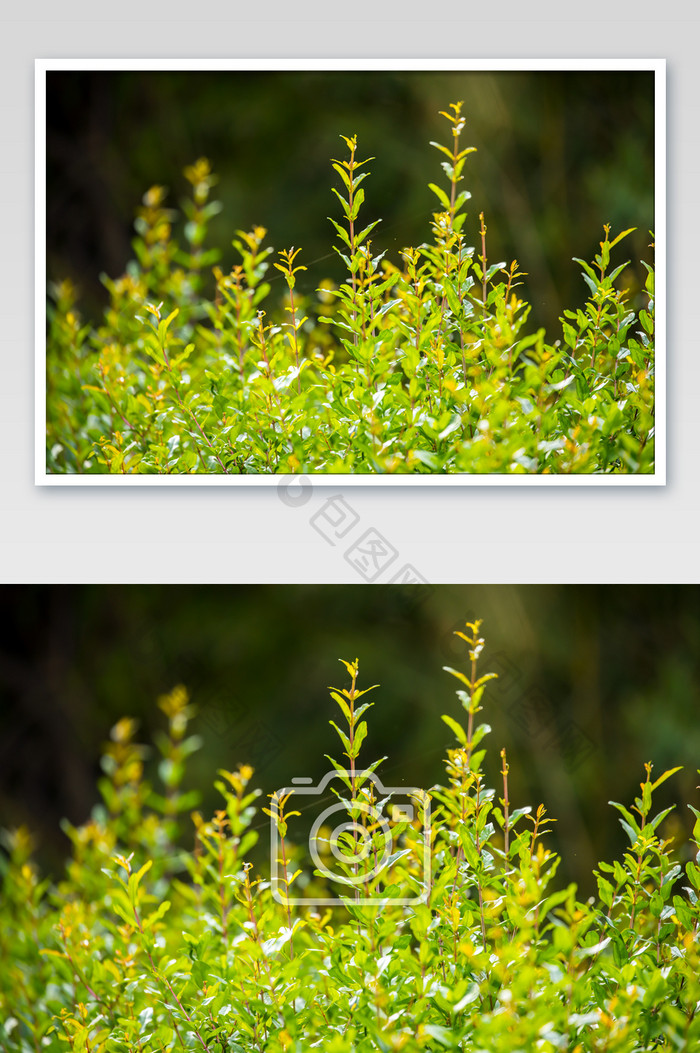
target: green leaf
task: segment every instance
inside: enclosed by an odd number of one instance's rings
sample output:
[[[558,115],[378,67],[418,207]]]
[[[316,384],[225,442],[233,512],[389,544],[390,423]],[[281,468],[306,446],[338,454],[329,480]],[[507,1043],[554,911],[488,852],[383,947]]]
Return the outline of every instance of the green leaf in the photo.
[[[471,690],[471,680],[464,674],[456,670],[451,667],[443,667],[443,670],[448,672],[456,678],[468,688]]]
[[[330,692],[331,696],[337,703],[340,707],[349,725],[351,719],[351,711],[348,702],[337,692],[331,689]]]
[[[421,449],[413,451],[414,458],[427,466],[431,470],[436,471],[440,469],[441,465],[441,461],[438,455],[430,451]]]
[[[482,723],[473,731],[471,744],[472,748],[476,747],[481,741],[484,736],[491,733],[492,729],[490,725],[485,723]]]
[[[352,247],[349,236],[346,230],[342,227],[331,217],[327,217],[331,223],[332,223],[340,237],[348,247],[351,251]]]
[[[659,918],[664,908],[664,898],[658,890],[656,890],[652,893],[649,904],[650,910],[652,917]]]
[[[700,867],[699,867],[691,861],[686,864],[686,872],[691,882],[695,889],[700,890]]]
[[[454,283],[447,278],[443,283],[443,287],[449,307],[455,317],[459,317],[462,312],[462,306],[458,297]]]
[[[347,735],[346,735],[332,720],[328,722],[333,726],[341,740],[346,749],[348,756],[352,755],[351,754],[351,748],[350,741]]]
[[[356,218],[359,212],[361,206],[364,201],[365,196],[363,188],[356,191],[353,201],[353,204],[349,215],[352,220]]]
[[[464,204],[467,200],[471,199],[472,196],[470,192],[466,190],[460,192],[455,200],[455,206],[454,204],[455,213],[461,209]]]
[[[355,236],[355,241],[356,247],[361,246],[367,236],[381,221],[381,218],[372,222],[364,228],[360,233]]]
[[[330,762],[340,777],[342,782],[346,785],[349,790],[351,789],[351,785],[349,777],[346,774],[346,768],[329,755],[324,755]]]
[[[463,727],[455,720],[449,716],[443,714],[441,718],[453,732],[461,745],[466,746],[467,742],[467,736]]]
[[[441,1025],[433,1024],[423,1024],[423,1032],[447,1048],[457,1048],[454,1043],[452,1030]]]
[[[129,925],[133,927],[135,924],[135,916],[133,910],[126,910],[120,903],[114,902],[112,904],[112,910],[117,914]]]
[[[622,815],[624,819],[620,821],[630,837],[632,845],[637,839],[640,835],[640,830],[632,814],[622,805],[614,801],[607,802],[617,809]]]
[[[139,885],[143,876],[149,871],[153,864],[153,860],[148,860],[138,871],[130,875],[128,882],[128,888],[130,897],[133,903]]]
[[[586,946],[577,950],[575,954],[576,960],[582,960],[586,958],[591,958],[597,956],[601,951],[605,949],[611,941],[612,937],[607,937],[592,946]]]
[[[351,180],[347,170],[340,164],[335,161],[332,165],[333,169],[341,176],[341,178],[345,185],[349,190],[351,186]]]
[[[443,153],[452,161],[453,156],[453,152],[446,147],[434,141],[430,141],[429,144],[437,149]]]
[[[367,723],[363,720],[355,730],[353,742],[353,752],[352,754],[353,758],[357,758],[362,744],[367,734]]]
[[[659,813],[651,820],[646,823],[646,830],[650,829],[654,831],[667,815],[675,809],[675,806],[670,806]]]
[[[357,722],[365,711],[366,711],[375,704],[371,702],[366,702],[356,708],[354,712],[354,717]],[[356,693],[356,697],[359,697],[359,694],[363,694],[365,692]]]
[[[689,804],[688,806],[695,816],[696,820],[693,830],[692,835],[696,843],[700,843],[700,811],[693,806]]]
[[[166,900],[159,905],[155,911],[145,918],[142,924],[144,929],[148,929],[155,923],[163,917],[170,907],[170,901]]]
[[[479,705],[485,689],[485,684],[476,685],[471,697],[468,709],[472,713],[477,713],[480,707]]]
[[[167,332],[172,322],[177,316],[179,313],[179,308],[175,308],[167,317],[158,324],[158,336],[161,347],[165,345]]]
[[[618,244],[622,239],[626,237],[638,228],[629,228],[618,235],[613,241],[609,243],[609,247],[611,248]]]
[[[350,219],[350,206],[349,204],[335,187],[331,187],[331,192],[334,193],[340,202],[344,213],[346,218]]]
[[[450,200],[444,190],[435,184],[429,182],[428,186],[438,198],[446,211],[449,211],[451,207]]]
[[[540,914],[546,916],[555,907],[566,901],[572,894],[576,886],[569,885],[567,888],[556,891],[546,898],[540,907]]]
[[[600,876],[597,879],[600,898],[606,907],[611,907],[614,899],[614,889],[612,884],[606,879]]]
[[[474,869],[478,869],[480,862],[479,855],[476,849],[473,837],[469,829],[464,825],[458,826],[458,835],[467,863]]]

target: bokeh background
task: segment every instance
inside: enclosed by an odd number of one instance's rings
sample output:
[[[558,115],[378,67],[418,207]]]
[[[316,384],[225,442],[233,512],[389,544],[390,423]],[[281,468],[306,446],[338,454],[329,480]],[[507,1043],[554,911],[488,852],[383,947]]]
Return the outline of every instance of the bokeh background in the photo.
[[[438,153],[428,141],[451,142],[449,127],[438,112],[463,99],[467,124],[460,143],[478,147],[467,161],[463,186],[473,192],[466,226],[467,244],[477,244],[478,212],[486,212],[489,262],[517,260],[528,275],[521,293],[532,303],[531,320],[556,338],[561,311],[584,303],[587,291],[572,256],[592,259],[607,221],[615,231],[638,227],[617,258],[633,264],[621,279],[634,295],[644,277],[639,258],[650,259],[650,231],[654,226],[654,74],[642,71],[559,71],[441,72],[353,71],[232,72],[52,71],[47,74],[47,266],[50,280],[71,277],[81,290],[83,310],[94,317],[106,299],[99,275],[119,276],[131,256],[132,218],[145,190],[156,184],[170,187],[169,203],[175,207],[188,188],[181,170],[200,156],[207,156],[221,178],[214,195],[225,207],[212,223],[210,243],[222,249],[225,270],[237,260],[230,243],[237,229],[263,224],[275,249],[302,246],[300,290],[312,294],[323,278],[340,279],[344,269],[331,247],[335,236],[327,216],[339,217],[339,206],[329,187],[338,183],[329,159],[345,155],[340,134],[359,136],[359,157],[372,157],[362,218],[383,220],[373,234],[373,246],[398,263],[398,250],[430,239],[430,215],[440,207],[427,182],[446,184]]]
[[[543,803],[556,819],[552,843],[563,852],[562,877],[577,880],[585,892],[592,891],[591,868],[621,850],[626,842],[609,799],[630,803],[651,760],[656,773],[680,764],[685,768],[659,790],[658,805],[680,804],[663,829],[683,844],[693,826],[686,801],[699,806],[700,726],[700,589],[694,586],[287,586],[4,586],[1,597],[7,627],[0,645],[0,827],[26,823],[37,835],[39,860],[58,874],[68,844],[59,827],[61,817],[83,823],[96,801],[100,751],[114,723],[125,714],[138,718],[143,742],[165,721],[155,702],[179,682],[187,686],[199,712],[192,729],[203,736],[203,749],[192,757],[185,787],[200,789],[204,814],[219,806],[212,784],[217,769],[246,762],[256,766],[255,782],[267,794],[302,774],[318,780],[327,770],[326,752],[339,756],[329,719],[336,717],[327,685],[345,686],[347,676],[337,659],[360,659],[361,686],[378,683],[362,758],[389,757],[380,770],[386,784],[430,786],[444,779],[443,758],[453,739],[439,715],[460,716],[454,681],[441,667],[466,668],[466,646],[453,634],[467,619],[482,618],[486,645],[481,670],[500,673],[485,693],[483,719],[492,726],[486,767],[492,785],[497,785],[500,747],[506,746],[511,769],[511,799],[518,805]]]

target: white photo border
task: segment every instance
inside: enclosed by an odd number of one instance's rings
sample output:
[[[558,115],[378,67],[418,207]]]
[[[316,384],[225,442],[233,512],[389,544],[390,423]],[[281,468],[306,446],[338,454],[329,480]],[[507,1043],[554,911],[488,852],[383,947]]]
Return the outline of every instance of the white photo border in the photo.
[[[277,486],[283,476],[276,474],[111,475],[107,474],[68,475],[47,473],[45,439],[46,417],[46,73],[52,71],[309,71],[476,71],[486,72],[527,71],[634,71],[654,73],[655,105],[654,210],[655,238],[655,331],[657,335],[655,387],[655,473],[646,475],[588,474],[575,475],[483,474],[406,474],[386,475],[366,473],[298,475],[299,482],[310,479],[318,486],[548,486],[665,486],[667,440],[666,363],[666,60],[634,58],[606,59],[575,59],[529,58],[525,59],[291,58],[222,59],[44,58],[35,60],[35,482],[36,486]]]

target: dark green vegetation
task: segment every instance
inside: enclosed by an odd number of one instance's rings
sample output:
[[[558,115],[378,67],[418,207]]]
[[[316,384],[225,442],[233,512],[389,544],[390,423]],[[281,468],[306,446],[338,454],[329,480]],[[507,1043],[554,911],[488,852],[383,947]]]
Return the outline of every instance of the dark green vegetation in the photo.
[[[400,250],[397,261],[372,248],[378,220],[364,223],[366,161],[357,155],[357,136],[343,137],[346,151],[332,166],[339,180],[335,249],[346,269],[341,282],[322,281],[312,296],[301,296],[296,284],[305,268],[300,248],[281,249],[274,264],[288,288],[285,301],[271,307],[265,227],[238,231],[233,243],[239,258],[227,275],[215,265],[216,289],[212,301],[203,296],[206,273],[219,258],[218,250],[205,248],[209,220],[220,210],[209,194],[216,181],[205,158],[184,170],[193,194],[185,203],[184,250],[173,237],[174,213],[166,207],[163,187],[148,190],[137,218],[136,257],[119,280],[104,279],[111,297],[101,326],[82,324],[70,282],[54,285],[47,350],[47,469],[53,473],[241,474],[314,472],[516,474],[654,472],[654,272],[645,261],[644,289],[634,298],[618,284],[630,261],[610,259],[615,247],[631,230],[612,235],[608,223],[592,263],[577,258],[589,297],[583,307],[563,312],[561,337],[548,343],[544,329],[526,327],[531,306],[515,292],[523,275],[516,261],[492,263],[483,211],[468,236],[465,231],[467,191],[461,188],[470,148],[459,140],[466,122],[459,102],[442,113],[451,134],[447,145],[435,143],[447,181],[429,184],[440,210],[432,214],[432,241]]]
[[[199,708],[197,727],[205,746],[190,758],[186,788],[201,790],[204,814],[218,806],[210,772],[250,762],[265,795],[303,772],[320,781],[332,743],[332,730],[317,716],[327,705],[326,685],[336,681],[336,655],[358,655],[365,675],[382,684],[381,703],[372,710],[372,750],[390,757],[382,773],[393,784],[431,785],[440,778],[444,741],[439,715],[450,704],[449,683],[435,681],[436,666],[463,667],[465,643],[452,634],[466,615],[483,614],[489,631],[489,668],[500,673],[489,689],[493,741],[507,748],[515,799],[544,802],[559,819],[551,836],[562,856],[561,875],[589,894],[595,861],[621,853],[624,837],[606,802],[631,798],[641,760],[652,759],[658,771],[683,763],[684,769],[664,786],[664,806],[675,802],[681,841],[690,833],[682,806],[694,792],[700,730],[694,716],[700,706],[700,594],[695,586],[443,586],[411,588],[347,586],[104,586],[4,588],[1,596],[13,619],[0,646],[0,827],[28,826],[36,836],[41,869],[60,875],[69,845],[58,826],[62,817],[82,825],[95,803],[99,754],[111,728],[125,711],[138,720],[142,740],[151,741],[160,723],[152,700],[184,682]],[[165,516],[164,539],[177,538],[178,559],[189,559],[198,538],[183,538]],[[224,493],[214,527],[223,531],[232,511]],[[156,758],[145,760],[147,779],[157,780]],[[295,514],[310,516],[318,505],[311,502]],[[117,530],[138,524],[127,516]],[[325,544],[308,525],[309,539]],[[550,573],[545,559],[536,572]]]
[[[115,726],[102,764],[101,804],[84,826],[66,826],[74,849],[64,877],[55,887],[37,875],[26,829],[7,836],[10,858],[3,863],[0,990],[0,1022],[4,1050],[188,1050],[364,1051],[465,1049],[637,1053],[647,1049],[693,1051],[700,1042],[698,924],[700,812],[691,804],[694,832],[682,857],[664,834],[670,810],[656,807],[654,798],[678,769],[655,773],[649,763],[633,805],[615,804],[628,845],[617,860],[597,866],[597,894],[582,902],[574,885],[556,885],[559,856],[548,847],[550,817],[542,804],[534,810],[513,799],[506,751],[492,758],[483,747],[491,728],[479,720],[494,679],[484,671],[479,622],[468,623],[459,635],[469,650],[465,669],[447,669],[459,681],[458,703],[443,719],[453,737],[440,784],[431,787],[432,821],[390,819],[393,852],[381,877],[365,873],[350,852],[343,874],[351,885],[345,904],[328,910],[274,900],[264,874],[248,862],[257,834],[252,768],[219,772],[220,805],[209,820],[192,809],[196,800],[181,787],[187,758],[200,744],[187,727],[194,712],[182,687],[159,699],[168,729],[157,733],[158,783],[143,780],[144,749],[134,739],[134,721],[124,718]],[[348,661],[346,686],[332,690],[343,751],[334,763],[351,769],[346,806],[379,852],[378,829],[365,810],[366,768],[372,733],[357,663]],[[290,843],[284,818],[294,804],[273,796],[270,809],[279,839],[283,886],[312,900],[324,894],[325,880],[312,872],[304,846]],[[432,883],[425,884],[416,859],[426,849],[432,858]],[[193,849],[178,849],[178,826],[189,827]],[[381,887],[385,903],[368,905],[361,901]],[[426,901],[398,905],[400,895]]]
[[[184,187],[181,172],[196,157],[212,158],[219,178],[215,194],[224,207],[210,222],[210,242],[222,249],[221,267],[226,273],[237,259],[231,243],[234,230],[266,225],[276,248],[301,244],[308,269],[297,277],[300,295],[310,297],[325,277],[340,284],[346,268],[329,247],[329,158],[341,149],[338,132],[357,134],[364,156],[375,155],[368,204],[372,218],[383,217],[374,242],[394,259],[400,247],[421,244],[429,235],[431,196],[426,184],[437,181],[435,153],[425,145],[436,137],[436,115],[449,99],[463,99],[470,142],[480,147],[465,184],[488,217],[492,260],[527,260],[531,326],[555,333],[563,308],[582,305],[586,292],[570,257],[592,258],[605,220],[615,232],[637,225],[626,250],[633,264],[624,282],[637,295],[646,275],[634,261],[647,256],[648,230],[654,228],[654,73],[649,71],[298,70],[284,71],[132,71],[50,71],[47,76],[47,228],[48,276],[53,282],[69,277],[80,289],[80,304],[88,318],[98,317],[109,296],[99,275],[120,275],[132,255],[132,212],[147,186],[166,182],[171,203],[179,201]],[[214,298],[214,279],[205,274],[205,296]]]

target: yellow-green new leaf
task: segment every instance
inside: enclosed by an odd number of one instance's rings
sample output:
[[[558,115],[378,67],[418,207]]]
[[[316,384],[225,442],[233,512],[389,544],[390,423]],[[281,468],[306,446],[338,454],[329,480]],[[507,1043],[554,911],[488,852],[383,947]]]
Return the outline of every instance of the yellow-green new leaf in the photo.
[[[165,900],[158,906],[156,910],[149,915],[142,923],[144,929],[148,929],[161,919],[169,909],[171,905],[170,901]]]
[[[470,679],[462,673],[450,667],[443,667],[443,670],[448,672],[456,678],[468,688],[471,690],[472,686]]]
[[[467,736],[463,727],[454,719],[447,715],[442,715],[441,718],[453,732],[458,740],[463,746],[467,746]]]
[[[148,860],[138,871],[129,877],[128,886],[129,895],[133,902],[140,882],[142,878],[150,869],[152,865],[152,860]]]
[[[681,770],[682,770],[682,766],[678,766],[666,771],[657,779],[651,784],[651,789],[654,790],[669,778],[676,773]]]

